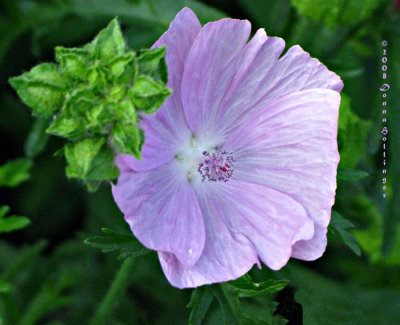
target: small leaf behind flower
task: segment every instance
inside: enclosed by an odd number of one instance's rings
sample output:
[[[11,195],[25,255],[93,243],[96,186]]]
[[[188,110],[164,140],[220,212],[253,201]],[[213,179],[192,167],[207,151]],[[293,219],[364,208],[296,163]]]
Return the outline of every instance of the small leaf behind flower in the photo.
[[[351,222],[343,217],[338,213],[337,212],[332,210],[332,214],[331,221],[329,225],[329,230],[334,233],[339,233],[342,238],[344,242],[356,255],[360,256],[361,254],[361,250],[359,246],[355,237],[350,233],[347,230],[355,227],[355,225]]]
[[[254,282],[250,275],[246,274],[245,275],[233,281],[228,282],[229,285],[234,286],[237,290],[237,294],[239,298],[252,297],[258,297],[272,294],[277,292],[281,290],[289,284],[289,280],[280,280],[270,279],[264,282],[258,283]]]
[[[126,258],[130,256],[134,258],[150,253],[151,251],[143,246],[133,235],[129,235],[118,233],[110,229],[106,228],[101,229],[105,236],[103,237],[97,236],[86,239],[84,242],[89,245],[100,250],[105,253],[116,251],[120,252],[119,253],[118,259],[122,259]]]

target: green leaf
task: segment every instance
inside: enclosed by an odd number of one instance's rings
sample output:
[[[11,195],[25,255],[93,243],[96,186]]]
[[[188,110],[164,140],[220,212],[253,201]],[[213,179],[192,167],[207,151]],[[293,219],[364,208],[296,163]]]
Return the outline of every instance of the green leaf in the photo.
[[[30,178],[30,174],[29,172],[33,165],[32,159],[27,158],[20,158],[9,161],[0,167],[0,186],[15,187]]]
[[[108,146],[104,145],[99,151],[91,163],[90,169],[85,176],[86,180],[94,181],[98,181],[113,180],[117,178],[119,174],[119,170],[114,163],[114,154]]]
[[[116,57],[124,54],[125,50],[125,43],[117,19],[115,18],[110,22],[108,26],[99,33],[95,38],[91,44],[93,48],[92,50],[95,58],[98,58],[106,60],[112,59]]]
[[[140,154],[142,143],[138,128],[132,125],[126,125],[116,124],[113,128],[112,132],[112,136],[113,142],[116,148],[120,153],[129,154],[134,156],[138,159],[140,159],[142,154]]]
[[[356,180],[364,178],[369,176],[368,172],[356,170],[343,168],[338,168],[338,173],[337,178],[341,180]]]
[[[62,72],[70,77],[80,79],[85,75],[85,71],[88,69],[90,62],[89,54],[88,51],[82,48],[65,48],[58,45],[55,49],[55,54],[56,62],[59,63]]]
[[[275,309],[276,304],[272,300],[272,295],[286,286],[289,282],[285,280],[270,280],[260,283],[255,283],[249,275],[245,275],[239,279],[218,285],[213,285],[210,287],[221,306],[224,318],[224,324],[257,325],[270,325],[274,323],[282,323],[282,321],[275,318],[273,314]],[[261,304],[262,308],[258,308]]]
[[[339,233],[342,238],[344,242],[355,254],[359,256],[361,255],[361,251],[356,239],[352,234],[347,231],[347,230],[355,227],[354,224],[349,221],[343,217],[338,213],[336,211],[332,210],[332,215],[329,227],[329,229],[335,233],[335,232]]]
[[[327,26],[332,27],[338,24],[342,25],[345,24],[354,24],[370,16],[376,8],[380,5],[381,1],[379,0],[366,0],[361,2],[356,0],[331,0],[327,1],[311,0],[291,0],[293,4],[300,13],[315,20],[324,22]]]
[[[109,109],[111,113],[115,119],[115,121],[123,122],[125,124],[137,125],[137,120],[135,108],[130,100],[125,100],[117,104],[110,105]]]
[[[233,294],[231,294],[229,290],[227,291],[223,289],[227,287],[222,284],[215,284],[210,287],[222,310],[224,322],[225,325],[239,325],[242,314],[238,301],[237,297]]]
[[[79,178],[85,181],[87,186],[90,191],[96,190],[99,184],[95,182],[106,180],[112,180],[118,177],[119,171],[114,162],[114,153],[105,144],[105,138],[99,138],[95,139],[85,139],[79,142],[68,144],[65,148],[65,155],[67,159],[68,165],[66,169],[67,175],[70,178]]]
[[[171,90],[167,88],[161,84],[146,76],[137,76],[136,82],[130,90],[129,94],[134,104],[138,109],[143,111],[148,114],[154,113],[161,105],[166,98],[171,94]]]
[[[146,248],[132,235],[127,235],[119,233],[107,228],[101,228],[102,231],[105,237],[96,236],[87,239],[83,242],[94,248],[100,249],[102,252],[106,253],[116,251],[119,253],[118,259],[123,259],[129,257],[135,258],[152,252]]]
[[[192,292],[191,298],[189,303],[186,307],[191,309],[189,320],[189,325],[201,325],[206,316],[210,306],[214,298],[213,294],[208,286],[202,286],[194,289]]]
[[[11,85],[16,91],[22,100],[35,111],[38,115],[49,115],[61,108],[64,98],[64,90],[68,87],[68,83],[64,76],[59,71],[56,65],[49,63],[44,63],[17,77],[11,78],[9,81]]]
[[[21,216],[16,216],[12,215],[4,219],[0,219],[0,233],[11,232],[17,230],[19,230],[29,225],[31,222],[28,218]]]
[[[142,50],[138,55],[138,62],[140,74],[142,74],[150,76],[157,81],[161,82],[165,84],[167,83],[168,75],[166,62],[165,61],[166,47],[162,46],[151,50]]]
[[[341,103],[339,111],[338,132],[338,136],[340,151],[340,158],[339,167],[342,168],[350,169],[354,168],[357,163],[365,152],[368,133],[372,125],[372,121],[365,121],[361,119],[351,111],[350,104],[350,99],[346,94],[342,93],[341,96]]]
[[[97,98],[92,88],[85,84],[79,84],[75,89],[68,93],[66,101],[62,108],[64,113],[66,109],[72,115],[76,117],[81,118],[92,108],[99,104],[99,98]]]
[[[64,137],[68,139],[75,139],[79,138],[84,134],[85,130],[85,124],[83,119],[75,117],[71,114],[64,111],[53,121],[53,123],[47,128],[46,132],[55,135]]]
[[[107,80],[108,70],[102,65],[98,62],[97,62],[89,68],[86,72],[86,77],[87,79],[90,83],[92,87],[91,91],[97,93],[101,92],[101,89],[105,88],[107,84]]]
[[[8,206],[1,206],[0,209],[0,233],[12,232],[13,231],[21,229],[29,225],[30,224],[30,220],[26,217],[18,216],[13,215],[6,218],[5,219],[6,214],[10,211]]]
[[[135,59],[135,52],[130,52],[115,58],[110,62],[110,66],[111,74],[115,81],[123,76],[125,77],[120,81],[124,82],[128,82],[133,83],[137,72],[137,65]]]
[[[278,280],[270,279],[264,282],[259,283],[255,283],[251,277],[246,273],[245,275],[235,280],[228,282],[229,285],[234,286],[237,290],[237,295],[239,298],[250,297],[258,297],[272,294],[277,292],[281,290],[288,285],[289,281],[287,280]]]
[[[93,139],[89,138],[75,143],[71,143],[65,146],[65,155],[68,163],[67,170],[67,176],[71,178],[81,178],[86,179],[88,173],[89,173],[93,161],[96,156],[105,142],[105,138],[97,138]]]

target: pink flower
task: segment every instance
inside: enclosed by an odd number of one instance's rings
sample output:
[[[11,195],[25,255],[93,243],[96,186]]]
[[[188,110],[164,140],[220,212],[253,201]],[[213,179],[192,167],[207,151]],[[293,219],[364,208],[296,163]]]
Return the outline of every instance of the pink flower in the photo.
[[[157,251],[164,273],[172,285],[181,288],[226,281],[240,277],[261,261],[274,270],[280,269],[293,257],[304,260],[314,260],[322,255],[326,246],[326,233],[335,196],[337,166],[339,159],[337,147],[337,125],[340,94],[343,84],[340,78],[298,46],[293,46],[280,58],[285,42],[277,37],[268,37],[261,28],[247,44],[251,27],[247,20],[224,19],[201,26],[195,14],[186,7],[176,17],[165,34],[155,43],[154,47],[165,45],[167,49],[166,59],[169,71],[169,86],[174,92],[155,114],[145,117],[141,124],[146,136],[141,161],[127,155],[119,155],[116,160],[121,172],[117,185],[113,186],[113,195],[133,233],[147,247]]]

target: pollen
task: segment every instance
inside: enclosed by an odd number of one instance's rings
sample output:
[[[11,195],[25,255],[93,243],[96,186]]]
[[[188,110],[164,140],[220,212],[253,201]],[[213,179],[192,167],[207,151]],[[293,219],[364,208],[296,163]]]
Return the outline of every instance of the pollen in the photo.
[[[202,177],[203,182],[206,180],[213,182],[221,181],[226,183],[232,175],[234,170],[233,162],[235,161],[233,157],[233,153],[225,151],[222,147],[216,146],[212,152],[204,151],[202,154],[202,160],[199,164],[198,171]]]

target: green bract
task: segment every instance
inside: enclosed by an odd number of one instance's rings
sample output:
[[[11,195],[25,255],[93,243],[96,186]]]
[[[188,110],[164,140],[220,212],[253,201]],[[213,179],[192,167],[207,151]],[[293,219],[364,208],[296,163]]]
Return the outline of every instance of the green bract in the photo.
[[[44,63],[21,75],[10,79],[10,83],[24,102],[31,107],[35,115],[52,116],[53,120],[45,132],[71,140],[63,149],[67,160],[67,177],[83,179],[90,189],[95,189],[98,181],[115,179],[118,175],[118,171],[114,164],[114,157],[117,152],[134,155],[137,159],[141,159],[141,149],[144,142],[144,132],[137,127],[141,114],[150,114],[155,112],[172,92],[166,87],[167,79],[167,69],[165,61],[165,46],[152,50],[128,51],[116,18],[88,44],[80,48],[66,48],[58,46],[55,50],[55,57],[57,64]]]

